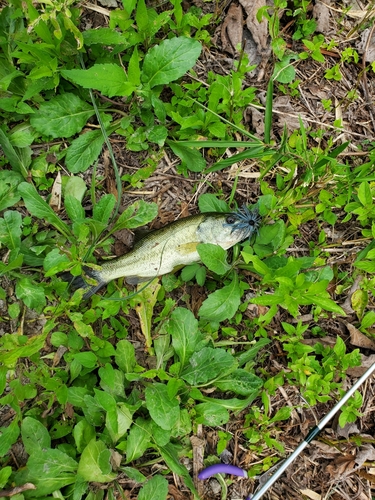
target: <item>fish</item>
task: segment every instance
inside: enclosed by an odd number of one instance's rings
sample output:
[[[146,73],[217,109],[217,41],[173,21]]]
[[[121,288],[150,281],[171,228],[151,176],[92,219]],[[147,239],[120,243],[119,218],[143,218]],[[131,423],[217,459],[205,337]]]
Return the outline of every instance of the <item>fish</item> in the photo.
[[[261,220],[257,206],[250,210],[246,205],[234,212],[227,213],[221,212],[209,212],[190,216],[180,219],[150,233],[139,240],[129,252],[118,258],[104,262],[99,270],[95,270],[87,266],[82,266],[86,277],[90,278],[91,283],[85,280],[84,276],[73,277],[65,272],[61,279],[69,282],[73,289],[84,288],[83,299],[88,299],[111,281],[124,276],[126,282],[133,285],[151,280],[158,276],[177,271],[187,265],[200,261],[200,257],[196,247],[201,243],[209,243],[218,245],[226,250],[256,234],[260,226]],[[91,285],[93,279],[96,284]]]

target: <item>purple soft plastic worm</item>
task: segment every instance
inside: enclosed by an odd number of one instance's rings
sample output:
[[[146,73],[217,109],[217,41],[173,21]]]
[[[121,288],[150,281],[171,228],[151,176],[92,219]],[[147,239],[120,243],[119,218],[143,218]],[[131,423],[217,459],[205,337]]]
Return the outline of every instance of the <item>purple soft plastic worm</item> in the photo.
[[[242,477],[247,477],[247,472],[244,470],[236,466],[220,463],[208,467],[200,472],[198,475],[199,479],[203,480],[207,479],[213,475],[219,473],[223,473],[230,474]]]

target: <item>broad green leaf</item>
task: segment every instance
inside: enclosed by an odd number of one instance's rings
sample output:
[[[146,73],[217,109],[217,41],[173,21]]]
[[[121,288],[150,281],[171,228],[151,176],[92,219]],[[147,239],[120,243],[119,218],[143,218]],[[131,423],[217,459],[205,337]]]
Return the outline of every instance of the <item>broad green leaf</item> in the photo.
[[[6,455],[11,447],[17,440],[20,433],[19,424],[18,420],[14,419],[7,427],[0,427],[0,458]]]
[[[216,291],[209,295],[207,299],[203,303],[199,310],[199,316],[209,321],[213,321],[220,322],[226,319],[231,319],[237,311],[239,306],[242,293],[238,281],[237,275],[235,275],[231,283]]]
[[[74,94],[70,93],[58,95],[50,100],[42,103],[37,111],[30,118],[31,125],[39,132],[45,135],[53,138],[70,137],[81,131],[89,118],[95,114],[93,108]]]
[[[129,463],[141,457],[150,445],[150,441],[152,440],[152,436],[145,430],[141,424],[145,421],[139,417],[135,424],[131,428],[129,432],[126,449],[126,463]]]
[[[168,496],[168,481],[160,475],[156,475],[143,486],[139,492],[138,496],[138,500],[165,500]]]
[[[86,171],[95,161],[98,157],[101,151],[104,141],[103,133],[99,130],[95,130],[84,133],[74,140],[72,142],[68,149],[65,161],[66,165],[70,172],[75,173]]]
[[[69,228],[43,199],[32,185],[26,182],[24,182],[19,185],[18,189],[21,194],[26,206],[27,210],[35,217],[48,222],[61,232],[69,240],[71,240],[71,236]]]
[[[188,70],[194,66],[201,52],[201,46],[199,42],[190,38],[182,37],[175,37],[163,41],[149,50],[144,59],[142,74],[142,81],[146,83],[152,88],[157,85],[163,84],[167,84],[183,76]]]
[[[146,388],[145,392],[146,404],[152,419],[163,429],[167,430],[172,429],[179,419],[179,414],[180,410],[178,401],[175,397],[171,398],[169,395],[167,385],[159,383],[155,383],[151,386]]]
[[[113,409],[107,412],[106,417],[106,427],[112,439],[113,443],[117,443],[118,440],[126,434],[132,423],[132,416],[130,411],[124,404],[120,404]]]
[[[225,391],[230,391],[243,396],[248,396],[251,394],[257,395],[262,384],[263,384],[261,379],[255,375],[250,373],[243,369],[237,369],[229,374],[228,376],[220,378],[215,384],[220,390]]]
[[[223,248],[218,245],[207,243],[197,245],[197,250],[200,256],[201,260],[206,266],[210,270],[215,273],[219,275],[223,275],[231,269],[231,266],[227,263],[226,256],[227,258],[227,253]]]
[[[229,421],[229,414],[227,409],[215,403],[201,403],[195,406],[196,413],[195,420],[198,424],[209,425],[207,426],[214,427],[221,426],[225,424]]]
[[[75,359],[83,366],[87,368],[93,368],[97,365],[98,361],[97,357],[94,352],[90,351],[85,352],[75,353],[72,358]]]
[[[85,480],[91,482],[93,481],[101,483],[110,482],[116,478],[116,474],[111,472],[110,458],[111,454],[110,450],[106,448],[105,444],[100,440],[96,441],[94,438],[86,447],[83,451],[78,466],[78,474]]]
[[[49,332],[49,331],[46,327],[45,330],[42,334],[29,337],[27,343],[18,347],[12,347],[9,351],[3,347],[0,351],[0,362],[6,366],[13,368],[15,364],[19,358],[25,358],[30,357],[34,354],[42,349],[45,343],[46,338]]]
[[[107,224],[110,218],[114,208],[116,201],[115,195],[109,194],[105,194],[95,205],[93,211],[93,219]]]
[[[223,349],[217,348],[205,347],[191,356],[188,366],[184,370],[181,375],[184,380],[191,385],[195,386],[204,384],[214,380],[221,375],[223,375],[231,369],[236,367],[236,362],[233,356]]]
[[[128,70],[128,75],[130,83],[134,85],[135,86],[139,86],[140,84],[140,77],[139,58],[137,46],[135,46],[133,52],[133,53],[129,61]]]
[[[85,181],[81,177],[77,176],[70,176],[67,181],[64,188],[63,192],[65,197],[67,196],[71,196],[78,200],[78,201],[82,202],[85,193],[87,189]]]
[[[200,172],[206,167],[206,163],[199,150],[191,147],[188,147],[177,142],[167,141],[168,145],[177,156],[181,159],[182,163],[182,167],[185,167],[194,172]]]
[[[51,447],[51,438],[49,433],[45,426],[38,420],[31,417],[25,417],[22,422],[21,427],[21,433],[23,442],[26,452],[30,455],[37,452],[38,448],[41,452],[43,448],[46,449]]]
[[[360,201],[363,206],[370,206],[372,203],[372,197],[371,190],[369,184],[370,183],[363,181],[360,185],[358,189],[358,197]]]
[[[130,96],[136,87],[128,81],[126,74],[123,68],[116,64],[107,63],[105,64],[96,64],[88,69],[80,69],[62,70],[61,73],[63,77],[85,88],[93,88],[101,92],[108,97],[119,96]]]
[[[31,163],[31,155],[25,155],[25,151],[23,149],[13,147],[3,127],[0,127],[0,145],[3,151],[14,171],[20,173],[24,178],[28,178],[28,168]],[[27,148],[28,150],[31,148]]]
[[[223,200],[218,199],[217,196],[210,193],[205,193],[200,196],[198,200],[198,205],[201,212],[219,212],[228,213],[229,209],[227,203]]]
[[[141,330],[145,338],[146,349],[150,349],[152,344],[152,319],[154,308],[161,285],[157,277],[145,287],[141,282],[138,286],[137,291],[138,292],[137,299],[139,299],[138,303],[134,306],[139,318]]]
[[[202,334],[198,331],[198,322],[190,310],[183,308],[176,308],[172,313],[170,319],[167,324],[167,331],[171,336],[172,340],[172,344],[181,364],[181,369],[183,369],[188,362],[192,354],[197,350],[198,350],[203,338]]]
[[[10,250],[13,250],[19,248],[21,243],[21,232],[22,218],[21,214],[17,211],[6,211],[3,218],[0,219],[0,243],[1,243]]]
[[[310,304],[315,304],[323,308],[324,310],[334,312],[342,316],[346,316],[346,314],[342,308],[331,299],[327,297],[323,297],[319,295],[314,295],[307,293],[303,297],[304,300],[300,302],[306,305],[306,301]]]
[[[20,278],[16,283],[16,296],[24,302],[27,307],[38,310],[42,310],[46,303],[46,299],[43,288],[39,285],[32,282],[30,278]]]
[[[89,29],[82,32],[85,45],[88,46],[96,44],[105,45],[124,45],[125,47],[129,45],[128,38],[128,34],[119,32],[114,29],[106,27],[102,27],[97,29]]]
[[[67,214],[69,218],[72,222],[79,222],[85,219],[85,212],[82,206],[80,201],[75,198],[75,197],[69,195],[64,197],[64,204]]]
[[[135,350],[133,344],[126,339],[124,339],[117,342],[116,347],[115,361],[117,365],[125,374],[133,372],[135,365],[136,367]]]
[[[133,229],[147,224],[153,220],[157,216],[158,212],[158,207],[156,203],[147,203],[142,200],[139,200],[125,210],[120,216],[115,223],[112,229],[111,228],[111,233],[125,228],[129,229]]]
[[[73,435],[78,452],[81,453],[86,446],[88,445],[91,440],[95,438],[95,430],[93,426],[88,423],[86,419],[82,419],[75,425],[73,431]]]
[[[3,489],[7,483],[10,476],[11,476],[12,472],[12,467],[8,466],[4,467],[0,470],[0,488]]]

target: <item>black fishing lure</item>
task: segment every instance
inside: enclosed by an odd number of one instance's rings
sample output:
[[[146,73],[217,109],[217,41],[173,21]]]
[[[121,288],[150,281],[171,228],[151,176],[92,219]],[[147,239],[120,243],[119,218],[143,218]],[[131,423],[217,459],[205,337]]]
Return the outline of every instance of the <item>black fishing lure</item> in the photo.
[[[260,227],[262,219],[256,206],[250,210],[245,204],[241,208],[234,212],[229,215],[226,220],[227,224],[225,225],[232,227],[232,232],[242,230],[240,231],[245,231],[243,239],[251,238],[254,233],[257,233]]]

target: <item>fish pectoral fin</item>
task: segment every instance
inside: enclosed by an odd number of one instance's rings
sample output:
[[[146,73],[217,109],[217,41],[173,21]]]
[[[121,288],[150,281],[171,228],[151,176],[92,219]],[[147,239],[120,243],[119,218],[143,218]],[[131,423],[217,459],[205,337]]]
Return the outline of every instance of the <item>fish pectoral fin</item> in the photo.
[[[188,255],[197,251],[197,245],[200,243],[198,242],[191,242],[187,243],[181,244],[177,246],[177,251],[182,255]]]
[[[128,284],[135,285],[136,285],[141,282],[145,281],[145,278],[143,278],[136,276],[127,276],[126,278],[125,276],[125,280]],[[146,279],[147,281],[147,278]]]

